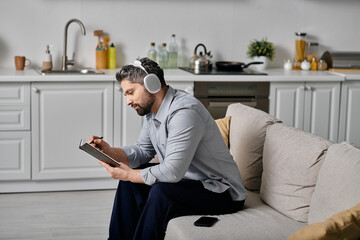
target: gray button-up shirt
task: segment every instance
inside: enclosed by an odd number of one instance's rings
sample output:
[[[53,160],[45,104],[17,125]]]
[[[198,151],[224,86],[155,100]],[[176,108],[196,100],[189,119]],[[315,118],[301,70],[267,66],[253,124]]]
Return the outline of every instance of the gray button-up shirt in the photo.
[[[122,147],[129,160],[130,167],[135,168],[148,162],[157,154],[160,162],[160,164],[150,167],[141,170],[141,176],[146,184],[152,185],[158,182],[177,182],[184,178],[201,181],[206,189],[219,193],[229,190],[233,200],[245,200],[248,195],[243,185],[237,166],[223,140],[220,132],[214,120],[204,106],[197,99],[183,91],[176,90],[169,86],[169,88],[157,113],[158,114],[150,113],[145,116],[144,122],[138,139],[135,145]]]

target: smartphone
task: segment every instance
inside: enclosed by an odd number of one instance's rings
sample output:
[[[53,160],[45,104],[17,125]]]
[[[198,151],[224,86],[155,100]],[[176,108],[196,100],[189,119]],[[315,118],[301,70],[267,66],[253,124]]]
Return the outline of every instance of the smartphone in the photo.
[[[195,226],[204,227],[210,227],[215,224],[218,220],[218,218],[214,217],[209,217],[204,216],[200,217],[198,220],[197,219],[194,223]]]

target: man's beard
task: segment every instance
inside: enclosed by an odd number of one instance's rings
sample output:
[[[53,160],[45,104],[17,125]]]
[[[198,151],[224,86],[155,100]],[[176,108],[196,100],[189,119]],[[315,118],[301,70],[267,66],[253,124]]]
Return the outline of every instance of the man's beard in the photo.
[[[143,116],[149,113],[151,113],[150,112],[155,100],[155,97],[153,95],[149,94],[148,95],[145,99],[144,104],[144,106],[140,106],[139,104],[132,104],[131,107],[137,106],[137,109],[134,109],[137,111],[138,115]]]

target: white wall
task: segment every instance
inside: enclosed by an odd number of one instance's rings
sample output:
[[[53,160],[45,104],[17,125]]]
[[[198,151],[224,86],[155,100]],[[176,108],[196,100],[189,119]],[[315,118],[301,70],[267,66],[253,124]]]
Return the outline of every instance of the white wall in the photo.
[[[76,23],[70,24],[68,36],[68,55],[72,56],[74,49],[76,53],[75,61],[86,67],[95,67],[95,47],[98,39],[92,34],[95,29],[102,29],[109,34],[117,49],[118,67],[128,63],[139,57],[146,56],[151,41],[169,43],[172,33],[176,33],[182,59],[180,65],[186,65],[198,43],[204,43],[213,54],[213,61],[222,60],[244,61],[249,62],[246,56],[247,47],[250,41],[256,38],[266,37],[276,45],[276,58],[271,66],[282,66],[284,60],[294,56],[294,31],[308,32],[310,40],[317,41],[322,45],[322,49],[354,51],[360,51],[360,1],[355,0],[218,0],[31,0],[0,0],[0,67],[14,68],[14,55],[24,55],[32,60],[33,66],[40,67],[47,43],[53,45],[52,51],[55,67],[59,68],[63,49],[64,28],[67,21],[72,18],[79,18],[86,27],[87,35],[83,37]]]

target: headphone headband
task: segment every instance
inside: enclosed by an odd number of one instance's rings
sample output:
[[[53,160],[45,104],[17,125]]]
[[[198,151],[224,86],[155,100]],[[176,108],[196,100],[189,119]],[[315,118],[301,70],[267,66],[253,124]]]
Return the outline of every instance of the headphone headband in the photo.
[[[146,74],[148,74],[148,73],[144,67],[142,65],[141,61],[137,60],[136,60],[132,63],[134,64],[130,64],[136,67],[140,68],[144,71],[145,71]]]

